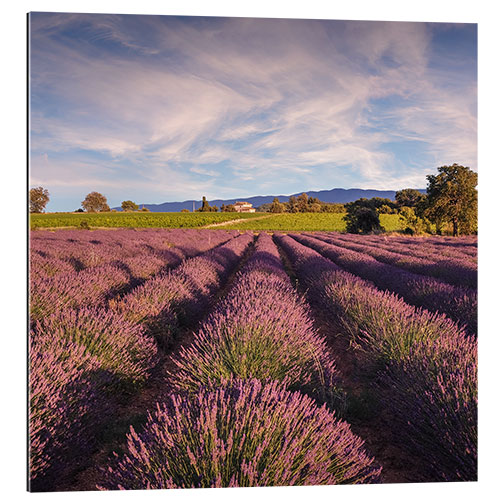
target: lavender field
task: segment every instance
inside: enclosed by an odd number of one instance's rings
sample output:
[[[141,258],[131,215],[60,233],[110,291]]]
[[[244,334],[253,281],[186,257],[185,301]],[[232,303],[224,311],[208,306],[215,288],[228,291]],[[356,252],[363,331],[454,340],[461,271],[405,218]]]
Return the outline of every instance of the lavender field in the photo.
[[[447,237],[362,236],[329,232],[281,233],[200,229],[121,229],[117,230],[30,232],[29,433],[29,478],[31,491],[100,490],[461,481],[477,481],[477,237]]]

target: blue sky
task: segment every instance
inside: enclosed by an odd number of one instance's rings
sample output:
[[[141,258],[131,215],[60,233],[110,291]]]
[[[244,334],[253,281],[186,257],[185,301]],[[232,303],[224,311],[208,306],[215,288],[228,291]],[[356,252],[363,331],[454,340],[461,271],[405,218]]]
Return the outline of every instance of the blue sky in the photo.
[[[30,185],[46,187],[52,195],[47,211],[76,210],[88,192],[96,190],[106,195],[112,207],[129,198],[141,204],[202,198],[242,198],[253,195],[282,194],[339,187],[394,189],[426,186],[425,175],[435,173],[438,166],[455,162],[477,169],[477,25],[373,22],[35,13],[31,14],[30,103]]]

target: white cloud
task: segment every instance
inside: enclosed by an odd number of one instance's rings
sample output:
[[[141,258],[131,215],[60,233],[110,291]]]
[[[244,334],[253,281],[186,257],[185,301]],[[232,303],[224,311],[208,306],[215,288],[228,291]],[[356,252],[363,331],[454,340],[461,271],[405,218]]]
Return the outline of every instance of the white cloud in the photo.
[[[275,192],[287,175],[312,183],[320,181],[325,189],[340,181],[368,187],[398,187],[409,182],[423,185],[426,169],[455,160],[476,168],[476,125],[474,81],[449,89],[443,69],[436,71],[428,66],[431,35],[429,28],[419,23],[335,23],[245,19],[212,21],[199,24],[147,17],[140,18],[136,27],[120,16],[44,17],[33,34],[33,151],[51,156],[78,150],[99,152],[110,157],[103,165],[94,164],[92,179],[99,178],[98,168],[111,170],[119,179],[118,185],[139,179],[153,191],[162,191],[169,196],[186,196],[201,191],[215,194],[249,188],[250,180]],[[84,183],[77,161],[68,161],[65,168],[34,162],[31,170],[36,179],[65,183]],[[425,148],[418,159],[405,165],[384,145],[399,140],[414,140]],[[73,38],[61,43],[57,37],[65,27],[82,19],[86,22],[86,38],[78,44]],[[95,50],[96,41],[117,43],[124,51]],[[193,174],[206,176],[206,182],[194,181]],[[374,108],[377,99],[389,99],[388,103]],[[392,97],[399,95],[403,102],[391,104]],[[319,170],[326,178],[314,179]],[[270,179],[275,179],[275,188],[271,189]],[[417,165],[424,157],[427,164]]]

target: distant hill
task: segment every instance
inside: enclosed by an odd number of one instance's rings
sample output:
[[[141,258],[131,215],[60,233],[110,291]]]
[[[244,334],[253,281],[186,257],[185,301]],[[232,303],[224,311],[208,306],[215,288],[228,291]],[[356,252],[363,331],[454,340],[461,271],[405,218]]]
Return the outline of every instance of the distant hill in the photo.
[[[331,203],[345,203],[353,201],[363,197],[368,198],[379,197],[394,200],[396,191],[390,190],[358,189],[351,189],[335,188],[330,190],[312,191],[306,191],[306,195],[318,198],[321,201]],[[240,201],[246,201],[257,207],[263,204],[272,202],[274,198],[278,198],[280,202],[287,202],[290,196],[297,196],[302,193],[296,193],[291,195],[274,195],[243,197],[231,199],[222,199],[208,200],[211,206],[215,205],[220,208],[222,204],[228,205]],[[146,204],[140,203],[139,206],[144,206],[152,212],[179,212],[183,209],[193,210],[193,201],[196,209],[201,207],[201,200],[187,200],[180,202],[167,202],[159,204]],[[426,193],[425,189],[419,189],[422,193]],[[115,210],[122,210],[119,206]]]

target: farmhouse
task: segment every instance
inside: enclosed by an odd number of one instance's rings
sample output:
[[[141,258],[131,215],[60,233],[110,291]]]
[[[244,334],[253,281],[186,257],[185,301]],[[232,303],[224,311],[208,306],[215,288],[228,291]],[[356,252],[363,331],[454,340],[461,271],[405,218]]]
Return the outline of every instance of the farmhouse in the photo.
[[[243,212],[252,213],[256,211],[255,208],[253,208],[251,203],[246,202],[242,202],[238,201],[234,205],[236,212]]]

